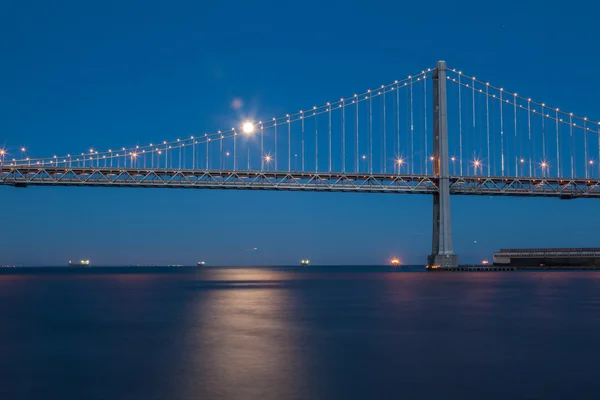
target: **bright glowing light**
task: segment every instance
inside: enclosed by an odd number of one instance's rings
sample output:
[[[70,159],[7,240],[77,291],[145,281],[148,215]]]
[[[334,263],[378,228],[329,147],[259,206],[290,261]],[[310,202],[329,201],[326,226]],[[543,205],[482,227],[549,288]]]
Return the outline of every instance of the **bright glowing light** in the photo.
[[[400,265],[400,260],[397,258],[393,258],[390,260],[390,264],[394,266]]]
[[[396,162],[398,165],[402,165],[404,161],[402,158],[398,158],[396,161]]]
[[[5,150],[4,149],[0,149],[0,155],[5,155]]]
[[[489,263],[488,260],[482,260],[482,265],[487,265]]]
[[[273,158],[269,155],[266,155],[268,156],[265,156],[265,160],[268,164],[272,159]]]
[[[22,152],[25,152],[26,150],[23,146],[21,149]]]
[[[455,157],[451,157],[451,161],[455,161],[456,158]]]
[[[473,164],[474,164],[475,167],[479,167],[481,164],[482,163],[478,160],[474,160]]]
[[[591,160],[590,159],[589,164],[593,165],[595,163],[593,162],[595,161]]]
[[[435,159],[432,155],[430,158],[431,162],[432,161]]]
[[[520,162],[523,163],[526,161],[524,159],[520,159]]]
[[[243,132],[247,134],[250,134],[254,132],[254,125],[250,122],[245,122],[243,125]]]
[[[548,163],[546,162],[542,162],[541,164],[542,168],[546,168],[548,165]]]
[[[363,160],[366,159],[366,155],[363,155],[362,158]]]

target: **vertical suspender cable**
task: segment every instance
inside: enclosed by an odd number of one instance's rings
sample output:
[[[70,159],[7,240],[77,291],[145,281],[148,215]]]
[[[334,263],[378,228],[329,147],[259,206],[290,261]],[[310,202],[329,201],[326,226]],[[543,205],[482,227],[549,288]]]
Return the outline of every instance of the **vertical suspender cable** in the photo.
[[[459,172],[462,177],[463,174],[463,156],[462,133],[462,110],[461,87],[461,72],[459,72],[458,79],[458,101],[459,123]],[[438,160],[435,161],[438,162]]]
[[[504,161],[504,142],[503,121],[503,89],[500,89],[500,128],[501,150],[501,174],[503,177],[505,172]]]
[[[528,146],[527,146],[529,150],[529,173],[530,177],[533,177],[532,164],[532,157],[533,151],[532,147],[531,134],[531,113],[530,108],[531,104],[529,98],[528,103]]]
[[[328,172],[332,173],[332,137],[331,139],[332,133],[331,110],[331,104],[329,104],[328,111],[328,124],[329,122],[328,131],[329,151],[329,170]]]
[[[369,173],[372,174],[372,161],[373,157],[372,138],[372,130],[373,126],[372,121],[372,95],[369,89],[369,146],[368,151]]]
[[[557,165],[557,177],[561,177],[560,166],[560,160],[559,139],[559,126],[558,109],[556,109],[555,114],[556,137],[556,145]]]
[[[542,104],[541,114],[542,124],[542,162],[546,164],[546,151],[545,132],[545,109],[544,111],[545,106]]]
[[[397,133],[397,152],[396,157],[400,159],[400,95],[399,97],[400,87],[398,82],[396,85],[396,101]]]
[[[359,105],[358,101],[360,100],[358,98],[355,94],[355,114],[356,118],[355,127],[356,142],[355,149],[355,172],[358,173],[359,171]]]
[[[237,171],[237,133],[234,128],[233,131],[234,138],[233,136],[234,147],[233,151],[234,171]]]
[[[490,144],[489,113],[489,84],[486,84],[486,122],[487,144],[487,154],[488,176],[492,175],[491,174],[491,163],[490,148]]]
[[[385,95],[387,88],[384,87],[383,90],[383,144],[382,158],[381,161],[383,164],[383,173],[386,173],[387,169],[386,148],[386,97]]]
[[[587,179],[588,175],[588,168],[587,141],[587,119],[588,118],[584,119],[583,127],[584,137],[584,154],[585,176]]]
[[[515,93],[513,102],[514,118],[514,127],[513,148],[515,160],[515,165],[514,176],[519,176],[518,169],[518,163],[517,142],[517,103],[517,96]]]
[[[313,112],[314,119],[315,133],[315,172],[318,172],[318,119],[316,113],[317,112]]]
[[[574,173],[575,175],[574,169],[574,165],[573,146],[573,129],[572,116],[573,114],[571,112],[570,117],[570,148],[571,168],[571,178],[574,178]]]
[[[345,150],[346,152],[345,137],[346,133],[345,132],[345,106],[344,99],[341,99],[342,115],[342,173],[345,173],[346,171],[345,167],[346,163],[346,157]]]
[[[301,153],[301,164],[302,172],[304,172],[305,168],[305,141],[304,137],[305,133],[305,127],[304,114],[301,110],[301,136],[302,140]]]
[[[428,116],[427,115],[427,73],[423,70],[424,93],[424,145],[425,151],[424,155],[425,159],[425,174],[428,175],[428,167],[429,161],[428,159],[429,155],[428,146],[428,142],[427,137],[428,139],[427,120]]]
[[[411,145],[411,156],[410,154],[411,162],[411,174],[414,174],[414,166],[415,162],[414,149],[414,131],[413,108],[413,87],[412,89],[413,79],[411,75],[410,78],[410,89],[409,87],[410,95],[410,115]]]

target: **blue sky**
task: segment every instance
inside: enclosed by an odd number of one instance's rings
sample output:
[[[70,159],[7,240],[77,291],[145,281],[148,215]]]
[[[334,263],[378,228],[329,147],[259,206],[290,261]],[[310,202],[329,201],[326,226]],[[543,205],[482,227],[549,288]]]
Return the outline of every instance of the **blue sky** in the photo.
[[[595,53],[597,34],[595,17],[600,6],[581,1],[506,1],[489,4],[472,1],[451,3],[434,0],[427,3],[319,1],[291,2],[257,1],[203,2],[183,1],[159,2],[152,1],[82,2],[4,1],[0,6],[0,142],[10,149],[26,146],[32,154],[77,153],[89,149],[139,145],[229,127],[237,115],[230,105],[235,98],[243,99],[245,109],[267,116],[277,116],[399,79],[445,59],[449,65],[522,94],[599,120],[595,95],[600,92],[600,77],[594,75],[600,56]],[[46,264],[61,265],[70,259],[88,257],[96,264],[190,264],[202,259],[214,264],[291,264],[306,256],[316,263],[381,263],[396,254],[407,264],[424,264],[431,245],[431,198],[427,196],[392,195],[72,188],[29,188],[22,190],[1,186],[2,222],[0,263]],[[597,246],[598,206],[593,200],[563,201],[548,199],[456,197],[451,198],[455,250],[463,262],[478,262],[500,247],[558,246]]]

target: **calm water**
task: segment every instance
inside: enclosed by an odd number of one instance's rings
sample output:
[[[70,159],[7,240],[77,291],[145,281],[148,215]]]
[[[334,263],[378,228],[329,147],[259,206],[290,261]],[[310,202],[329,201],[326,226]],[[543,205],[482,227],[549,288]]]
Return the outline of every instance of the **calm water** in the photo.
[[[0,399],[147,399],[502,399],[597,399],[600,388],[600,272],[536,272],[456,273],[392,272],[382,269],[317,268],[304,269],[155,269],[61,270],[0,273]]]

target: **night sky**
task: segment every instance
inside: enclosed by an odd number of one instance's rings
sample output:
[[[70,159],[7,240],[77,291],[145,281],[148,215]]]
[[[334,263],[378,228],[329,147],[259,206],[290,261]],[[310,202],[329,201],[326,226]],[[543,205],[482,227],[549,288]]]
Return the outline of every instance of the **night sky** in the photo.
[[[0,144],[14,154],[24,145],[31,157],[146,144],[230,127],[240,122],[240,112],[271,118],[391,82],[427,68],[444,58],[449,65],[518,93],[597,120],[600,88],[597,21],[599,6],[587,1],[501,1],[492,5],[478,1],[449,2],[343,1],[240,1],[218,2],[176,1],[5,1],[0,4]],[[0,264],[63,265],[70,259],[90,258],[94,265],[159,264],[193,264],[200,259],[215,265],[258,265],[297,264],[301,258],[310,258],[313,264],[380,264],[397,255],[406,264],[424,264],[431,249],[432,197],[416,195],[84,188],[0,187],[1,221]],[[600,247],[596,230],[600,220],[597,201],[453,196],[451,200],[455,251],[463,262],[479,262],[501,247]],[[241,99],[241,111],[232,105]]]

